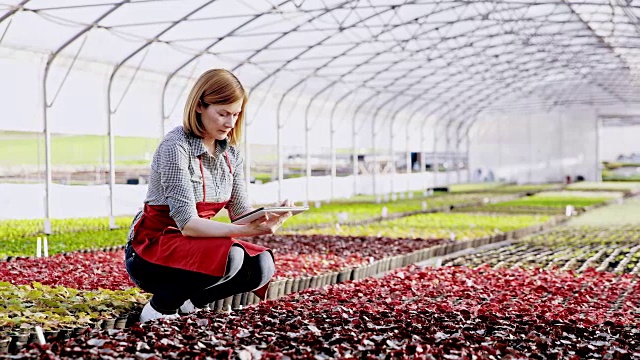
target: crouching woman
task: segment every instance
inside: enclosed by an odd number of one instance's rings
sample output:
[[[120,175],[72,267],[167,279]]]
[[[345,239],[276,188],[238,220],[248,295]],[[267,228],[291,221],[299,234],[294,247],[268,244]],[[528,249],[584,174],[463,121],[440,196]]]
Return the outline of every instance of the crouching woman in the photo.
[[[239,293],[253,291],[259,298],[264,298],[269,282],[275,271],[273,254],[268,248],[234,238],[274,233],[291,214],[270,214],[247,225],[227,224],[208,220],[225,207],[232,220],[252,210],[247,197],[243,169],[243,161],[237,147],[242,131],[247,95],[240,81],[227,70],[215,69],[202,74],[191,90],[185,107],[183,125],[171,130],[159,144],[152,161],[147,194],[143,209],[135,216],[130,229],[125,254],[126,269],[135,284],[153,295],[142,311],[139,321],[178,316],[178,312],[189,313],[214,301]],[[286,201],[283,206],[293,205]]]

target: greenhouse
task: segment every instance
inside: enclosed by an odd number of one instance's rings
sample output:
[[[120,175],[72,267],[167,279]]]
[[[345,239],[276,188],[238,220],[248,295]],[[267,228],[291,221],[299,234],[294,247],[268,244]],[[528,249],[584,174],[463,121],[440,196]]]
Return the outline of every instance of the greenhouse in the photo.
[[[640,0],[479,0],[0,0],[0,200],[0,329],[0,358],[399,359],[589,358],[640,359],[640,79]],[[197,288],[150,286],[164,271],[188,271]],[[131,263],[137,257],[156,274],[142,281]],[[238,221],[256,208],[271,207],[264,216],[246,224]]]

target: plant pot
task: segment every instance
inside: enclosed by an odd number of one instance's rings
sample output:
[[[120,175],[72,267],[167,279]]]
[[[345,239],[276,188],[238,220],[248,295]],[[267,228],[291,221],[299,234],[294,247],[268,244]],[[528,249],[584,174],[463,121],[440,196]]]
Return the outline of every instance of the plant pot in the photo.
[[[77,326],[73,328],[72,337],[76,337],[76,336],[80,335],[85,332],[88,327],[82,326]],[[139,320],[139,317],[138,318]]]
[[[353,271],[352,269],[347,269],[343,270],[338,273],[337,280],[338,283],[347,281],[351,279],[351,275]]]
[[[38,343],[38,337],[36,332],[34,331],[33,331],[28,334],[29,335],[28,337],[27,344]]]
[[[28,333],[24,333],[22,334],[10,334],[10,342],[8,350],[8,352],[14,354],[20,350],[26,345],[29,338],[29,334]]]
[[[296,292],[300,291],[300,286],[301,280],[300,278],[296,278],[294,279],[293,280],[291,290],[292,292]]]
[[[112,318],[108,318],[110,319],[102,319],[102,321],[100,324],[100,328],[103,329],[107,330],[108,329],[113,329],[115,324],[116,319]]]
[[[317,288],[318,286],[318,276],[313,276],[310,278],[310,282],[309,287],[312,288]]]
[[[61,340],[67,340],[71,338],[73,333],[73,328],[63,328],[58,331],[58,339]]]
[[[9,347],[11,343],[11,337],[7,336],[3,338],[0,338],[0,354],[7,353],[9,352]]]
[[[46,342],[50,342],[55,340],[58,339],[59,334],[59,330],[46,330],[45,332],[44,330],[44,335]]]
[[[336,284],[338,281],[337,282],[338,274],[340,273],[336,272],[331,272],[329,278],[329,284],[332,285]]]
[[[119,329],[123,329],[126,327],[127,321],[128,316],[123,316],[121,315],[116,319],[114,324],[114,328]]]
[[[303,284],[303,289],[307,289],[310,288],[311,277],[307,276],[302,279],[304,279]]]
[[[244,292],[246,293],[242,293],[240,297],[240,304],[241,306],[245,306],[249,304],[249,298],[252,293],[250,292]]]
[[[232,296],[232,297],[231,303],[232,309],[239,309],[240,307],[241,302],[242,298],[242,294],[240,293],[241,294],[236,294]]]
[[[279,285],[277,289],[277,299],[286,295],[285,292],[286,279],[284,279],[279,281]]]
[[[223,299],[222,309],[223,311],[227,311],[231,306],[233,301],[233,296],[230,296]]]
[[[222,311],[224,302],[224,299],[219,299],[212,303],[213,305],[212,310],[218,311]]]
[[[285,286],[284,295],[288,295],[288,294],[292,293],[292,288],[294,279],[290,278],[288,278],[287,280],[286,278]]]
[[[270,285],[268,289],[267,296],[267,300],[274,300],[280,297],[281,293],[284,289],[282,288],[283,280],[276,280],[278,281],[273,281]]]
[[[247,304],[250,305],[257,304],[260,300],[256,295],[251,292],[252,293],[248,293],[247,300]]]

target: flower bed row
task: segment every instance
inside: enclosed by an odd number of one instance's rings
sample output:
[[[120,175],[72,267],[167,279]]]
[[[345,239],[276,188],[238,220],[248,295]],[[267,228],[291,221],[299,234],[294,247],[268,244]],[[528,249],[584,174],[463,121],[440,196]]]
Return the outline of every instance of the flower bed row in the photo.
[[[0,221],[0,244],[6,241],[38,236],[43,234],[43,219],[23,219],[21,220],[4,220]],[[53,234],[57,234],[92,231],[102,231],[109,230],[109,220],[106,216],[99,218],[83,218],[61,219],[51,219],[51,228]],[[132,220],[132,216],[114,217],[116,227],[124,227],[128,228]]]
[[[467,255],[446,261],[444,265],[463,266],[474,266],[489,265],[495,267],[536,267],[548,269],[555,268],[563,270],[574,270],[579,272],[591,269],[621,273],[640,274],[640,227],[623,226],[610,228],[570,227],[561,228],[527,238],[513,245]]]
[[[382,203],[377,203],[373,200],[368,202],[354,201],[348,201],[325,204],[318,208],[312,208],[307,212],[291,219],[285,226],[292,228],[303,226],[312,226],[320,224],[333,224],[337,222],[355,222],[380,217],[383,207],[387,207],[388,214],[396,216],[400,214],[421,211],[423,201],[433,211],[440,209],[447,209],[451,206],[460,206],[468,204],[475,204],[482,202],[484,198],[490,197],[495,194],[438,194],[431,196],[424,196],[392,200],[388,199]],[[43,236],[43,219],[25,219],[23,220],[0,220],[0,242],[15,241],[26,238],[34,238],[38,236]],[[52,235],[67,234],[79,232],[83,233],[109,230],[109,221],[108,217],[96,218],[51,219]],[[115,217],[115,225],[119,228],[127,229],[133,220],[131,216]],[[340,219],[340,213],[347,213],[349,218],[345,220]],[[229,220],[219,219],[225,221]]]
[[[558,247],[553,249],[528,245],[517,245],[505,247],[498,249],[461,257],[447,261],[443,265],[454,266],[480,266],[487,265],[498,268],[505,268],[518,267],[569,270],[580,272],[590,269],[619,273],[625,273],[640,275],[640,244],[632,247],[614,248],[602,246],[585,246],[578,248],[571,246]]]
[[[569,190],[594,191],[623,191],[627,193],[638,193],[640,190],[640,182],[608,182],[581,182],[570,184],[565,188]]]
[[[489,214],[436,213],[432,214],[421,214],[359,226],[343,226],[326,229],[314,229],[295,232],[302,234],[326,234],[348,236],[377,236],[419,238],[442,238],[471,239],[513,230],[542,223],[549,220],[549,216],[535,215],[516,215],[510,216]]]
[[[636,282],[631,291],[626,290],[636,277],[599,273],[578,276],[570,272],[556,272],[481,268],[477,269],[445,267],[436,270],[408,268],[396,271],[382,278],[373,278],[299,293],[274,301],[261,303],[230,314],[205,310],[187,317],[138,325],[122,330],[94,330],[85,332],[74,338],[43,345],[32,345],[15,358],[65,357],[74,358],[207,358],[274,359],[385,358],[448,359],[471,358],[585,358],[640,359],[640,311],[633,302],[640,294],[640,288]]]
[[[313,208],[306,212],[291,218],[284,224],[283,229],[287,231],[292,231],[330,227],[338,223],[342,225],[359,225],[373,223],[389,219],[395,219],[418,214],[447,212],[454,208],[464,208],[464,207],[511,200],[524,196],[524,194],[513,194],[509,195],[488,193],[479,193],[477,194],[437,194],[433,196],[396,201],[387,201],[380,203],[373,202],[352,204],[346,203],[332,203],[324,205],[320,208]],[[383,208],[387,210],[383,216]],[[223,221],[227,221],[226,217],[222,219]]]
[[[443,239],[402,239],[361,237],[311,236],[291,235],[289,236],[262,236],[251,239],[254,243],[274,249],[277,267],[276,279],[291,277],[311,276],[353,268],[387,257],[400,255],[450,242]],[[121,248],[114,251],[98,251],[55,255],[47,258],[26,258],[0,263],[0,280],[7,281],[17,285],[30,284],[34,282],[52,286],[62,286],[86,290],[104,289],[123,290],[134,286],[124,268],[124,252]]]
[[[322,234],[364,236],[380,236],[412,238],[450,238],[452,232],[456,238],[471,238],[484,236],[507,231],[537,223],[546,221],[546,217],[521,216],[517,217],[480,216],[479,215],[449,214],[425,214],[410,216],[404,218],[356,227],[343,227],[344,231],[333,228],[324,229],[316,228],[303,233],[307,234],[316,233]],[[65,253],[90,248],[96,249],[123,245],[126,241],[128,229],[119,229],[106,231],[66,233],[48,236],[49,254]],[[36,237],[31,237],[0,242],[0,259],[29,256],[36,256]],[[395,230],[389,230],[388,226],[394,226]],[[441,228],[450,227],[451,231]],[[426,227],[424,222],[430,225]]]

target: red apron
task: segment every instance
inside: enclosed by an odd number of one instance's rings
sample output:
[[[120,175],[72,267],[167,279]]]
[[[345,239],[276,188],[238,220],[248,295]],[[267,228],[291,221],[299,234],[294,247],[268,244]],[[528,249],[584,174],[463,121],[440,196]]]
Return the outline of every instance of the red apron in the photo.
[[[221,277],[225,274],[229,251],[234,244],[240,245],[251,257],[270,250],[264,247],[240,240],[227,237],[190,237],[182,235],[174,220],[170,216],[170,209],[168,205],[151,205],[145,204],[143,214],[135,226],[132,246],[136,253],[145,260],[155,264]],[[199,218],[210,218],[214,216],[226,205],[228,201],[216,203],[212,202],[206,202],[206,187],[203,167],[201,158],[199,157],[200,167],[203,183],[203,201],[195,203]],[[269,284],[268,283],[262,287],[253,291],[257,296],[264,300]],[[232,176],[233,172],[226,150],[224,154]]]

